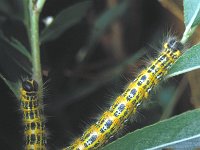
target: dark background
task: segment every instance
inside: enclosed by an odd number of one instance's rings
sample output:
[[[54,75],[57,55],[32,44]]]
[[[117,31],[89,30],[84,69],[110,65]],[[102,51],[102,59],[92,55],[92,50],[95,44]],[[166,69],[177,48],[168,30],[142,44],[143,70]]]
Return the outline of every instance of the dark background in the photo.
[[[89,9],[86,16],[78,23],[64,32],[60,37],[53,41],[48,42],[41,45],[41,57],[44,81],[46,82],[45,86],[44,103],[45,113],[47,120],[46,125],[49,132],[49,149],[58,149],[66,145],[69,145],[71,141],[83,132],[105,109],[109,107],[113,100],[123,91],[123,87],[145,66],[149,56],[154,57],[157,50],[161,48],[162,40],[170,30],[180,35],[182,29],[176,27],[181,23],[167,10],[161,6],[159,2],[155,0],[135,0],[131,1],[129,6],[123,14],[109,25],[105,32],[90,50],[85,60],[80,62],[77,56],[80,50],[88,46],[89,38],[95,22],[102,14],[108,10],[108,0],[93,0],[92,6]],[[18,101],[3,81],[0,79],[0,149],[13,150],[22,149],[23,143],[23,129]],[[159,87],[157,91],[153,93],[149,102],[145,103],[143,109],[139,110],[137,114],[133,119],[119,135],[121,136],[128,132],[156,122],[159,120],[168,104],[175,94],[175,90],[179,85],[182,75],[169,80]],[[30,50],[24,25],[14,17],[21,14],[22,8],[19,1],[11,0],[4,5],[6,0],[0,0],[0,29],[4,34],[8,38],[14,37],[23,43]],[[16,82],[27,75],[16,63],[11,57],[14,57],[22,64],[30,69],[31,65],[16,51],[1,39],[0,42],[0,73],[9,80]],[[44,27],[42,19],[48,16],[55,16],[62,10],[82,0],[48,0],[45,5],[41,16],[40,25],[41,31]],[[189,103],[190,89],[186,86],[183,93],[179,98],[172,111],[172,115],[179,114],[193,107]],[[132,64],[130,63],[122,67],[119,66],[130,57],[138,52],[143,48],[148,55]],[[123,71],[116,72],[112,69],[118,67]],[[119,33],[113,36],[113,27],[115,32],[114,33]],[[119,43],[120,47],[119,50],[116,48]],[[114,25],[119,27],[116,31]]]

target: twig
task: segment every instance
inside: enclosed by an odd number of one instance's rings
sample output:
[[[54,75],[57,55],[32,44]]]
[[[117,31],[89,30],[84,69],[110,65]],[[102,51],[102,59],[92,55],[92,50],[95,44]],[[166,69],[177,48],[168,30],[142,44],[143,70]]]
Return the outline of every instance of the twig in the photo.
[[[33,77],[38,83],[40,88],[41,86],[42,88],[42,82],[41,65],[40,58],[39,35],[39,19],[40,13],[42,9],[45,2],[45,0],[33,0],[29,1],[29,15],[30,22],[29,35],[31,47],[32,57],[33,76]],[[42,90],[38,90],[41,91],[42,93]]]

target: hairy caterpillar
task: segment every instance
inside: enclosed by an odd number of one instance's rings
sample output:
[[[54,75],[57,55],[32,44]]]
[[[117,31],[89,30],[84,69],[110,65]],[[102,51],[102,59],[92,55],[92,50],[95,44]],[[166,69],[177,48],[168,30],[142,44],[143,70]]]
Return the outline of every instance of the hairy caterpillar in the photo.
[[[77,150],[83,150],[96,149],[102,146],[109,141],[109,139],[117,133],[121,129],[122,129],[125,124],[130,117],[132,115],[136,113],[136,111],[142,102],[149,97],[150,92],[163,78],[163,76],[167,74],[167,72],[172,65],[182,54],[183,46],[175,37],[168,39],[163,45],[163,49],[157,58],[145,69],[140,73],[134,81],[130,83],[122,94],[118,96],[110,108],[106,111],[103,114],[97,122],[89,127],[83,134],[82,136],[74,141],[71,146],[63,149],[64,150],[70,149]]]
[[[44,119],[42,115],[43,113],[43,111],[38,98],[38,85],[36,81],[31,79],[32,80],[26,80],[22,82],[22,85],[20,89],[21,110],[23,113],[23,122],[25,127],[24,131],[25,139],[25,149],[28,150],[45,150],[46,148],[46,136]]]

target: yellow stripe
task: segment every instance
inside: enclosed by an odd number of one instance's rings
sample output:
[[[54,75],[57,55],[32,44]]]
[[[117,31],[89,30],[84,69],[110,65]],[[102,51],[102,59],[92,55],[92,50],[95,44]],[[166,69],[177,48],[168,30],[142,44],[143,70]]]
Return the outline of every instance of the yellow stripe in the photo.
[[[91,125],[84,133],[82,136],[74,141],[71,146],[63,149],[66,150],[66,149],[73,150],[83,150],[96,149],[102,146],[109,141],[109,138],[113,136],[124,126],[126,121],[130,118],[131,115],[135,114],[137,109],[141,104],[145,100],[149,97],[149,93],[153,87],[155,87],[162,79],[162,78],[167,72],[169,68],[177,59],[182,53],[178,50],[170,49],[167,42],[163,44],[164,49],[156,59],[147,68],[142,71],[134,81],[129,84],[125,90],[121,95],[117,97],[115,101],[109,109],[109,110],[105,111],[95,124]]]

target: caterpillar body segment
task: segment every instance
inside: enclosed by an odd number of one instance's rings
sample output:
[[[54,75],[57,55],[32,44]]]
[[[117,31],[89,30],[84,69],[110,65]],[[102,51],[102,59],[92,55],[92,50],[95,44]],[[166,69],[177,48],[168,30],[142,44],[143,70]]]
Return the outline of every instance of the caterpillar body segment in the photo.
[[[163,49],[155,60],[151,62],[151,64],[139,74],[135,80],[129,84],[123,93],[119,96],[117,98],[110,108],[106,111],[103,114],[97,122],[87,129],[81,137],[74,141],[71,146],[63,149],[65,150],[91,150],[96,149],[106,144],[112,136],[114,136],[125,124],[130,117],[132,115],[136,113],[136,111],[142,102],[149,97],[150,92],[163,78],[167,73],[169,69],[174,63],[182,54],[181,50],[183,49],[183,45],[174,38],[170,38],[168,41],[163,44]]]
[[[21,110],[23,113],[23,122],[25,127],[24,131],[25,141],[25,149],[28,150],[46,150],[46,136],[44,119],[43,114],[43,110],[38,98],[38,85],[36,81],[34,80],[26,80],[22,82],[22,86],[20,89],[20,97],[21,107],[20,105]]]

